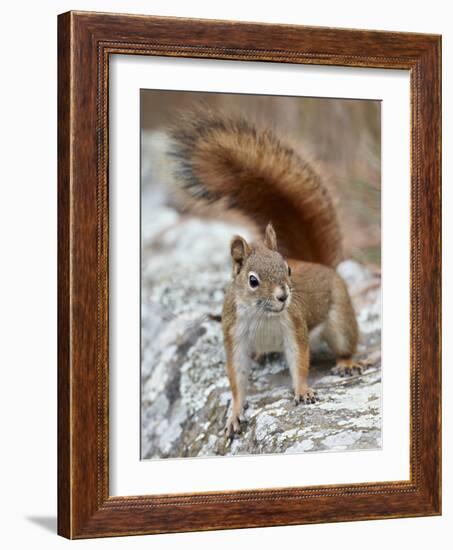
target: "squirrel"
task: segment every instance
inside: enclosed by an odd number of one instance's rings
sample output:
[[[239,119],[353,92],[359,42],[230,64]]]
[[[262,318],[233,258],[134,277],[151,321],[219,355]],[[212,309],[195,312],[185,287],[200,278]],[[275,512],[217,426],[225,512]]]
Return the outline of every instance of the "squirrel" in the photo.
[[[264,238],[249,242],[237,234],[231,239],[232,278],[225,294],[222,315],[226,368],[232,395],[232,405],[225,429],[230,438],[241,431],[241,418],[245,403],[248,372],[251,358],[273,352],[284,352],[291,373],[295,403],[311,404],[317,401],[316,392],[307,385],[310,359],[309,336],[316,328],[336,356],[335,374],[348,375],[361,371],[360,365],[353,360],[358,340],[357,320],[345,282],[335,269],[343,259],[342,238],[333,201],[316,166],[305,159],[294,146],[286,142],[270,128],[258,126],[242,115],[226,114],[203,107],[193,109],[182,115],[169,131],[169,154],[174,162],[174,181],[192,204],[204,206],[220,205],[223,210],[237,212],[255,225]]]

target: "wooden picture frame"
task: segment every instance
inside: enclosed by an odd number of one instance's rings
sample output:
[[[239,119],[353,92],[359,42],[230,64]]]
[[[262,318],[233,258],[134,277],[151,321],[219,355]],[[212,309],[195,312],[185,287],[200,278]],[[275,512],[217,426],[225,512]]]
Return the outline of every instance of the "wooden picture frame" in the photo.
[[[58,257],[58,533],[69,538],[81,538],[387,518],[435,515],[441,514],[441,127],[441,38],[436,35],[339,29],[80,12],[70,12],[58,16]],[[111,54],[207,58],[410,70],[411,120],[411,219],[410,428],[410,481],[152,496],[116,497],[109,496],[109,400],[109,307],[108,105],[109,58]]]

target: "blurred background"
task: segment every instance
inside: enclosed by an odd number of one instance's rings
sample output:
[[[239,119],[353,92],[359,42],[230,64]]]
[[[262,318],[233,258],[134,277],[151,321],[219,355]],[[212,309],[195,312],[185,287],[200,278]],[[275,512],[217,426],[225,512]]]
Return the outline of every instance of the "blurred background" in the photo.
[[[380,267],[380,241],[381,133],[380,101],[248,95],[192,92],[141,90],[141,126],[145,145],[150,145],[154,135],[155,147],[160,133],[164,131],[178,111],[183,111],[200,102],[227,111],[239,111],[254,119],[262,120],[275,127],[279,135],[291,137],[300,142],[302,153],[315,161],[325,174],[332,194],[336,201],[345,244],[345,256]],[[149,155],[143,161],[148,174],[149,163],[160,164],[160,159]],[[142,181],[145,187],[156,183],[145,176]]]
[[[380,333],[381,328],[380,257],[380,101],[264,96],[171,91],[141,90],[141,455],[143,459],[270,453],[316,452],[334,450],[376,449],[381,443]],[[336,360],[322,344],[312,356],[309,382],[322,398],[320,403],[295,410],[288,368],[282,356],[268,358],[264,365],[252,364],[248,391],[247,428],[242,436],[229,442],[223,431],[230,404],[230,389],[226,375],[221,318],[224,291],[231,278],[230,240],[234,233],[250,239],[249,228],[234,221],[198,215],[180,208],[172,189],[172,158],[166,155],[168,141],[166,130],[177,114],[201,103],[226,112],[240,112],[250,119],[273,127],[278,135],[297,143],[303,156],[316,164],[333,196],[344,240],[345,258],[340,271],[349,287],[361,332],[357,360],[364,360],[368,367],[366,374],[345,380],[330,374]]]

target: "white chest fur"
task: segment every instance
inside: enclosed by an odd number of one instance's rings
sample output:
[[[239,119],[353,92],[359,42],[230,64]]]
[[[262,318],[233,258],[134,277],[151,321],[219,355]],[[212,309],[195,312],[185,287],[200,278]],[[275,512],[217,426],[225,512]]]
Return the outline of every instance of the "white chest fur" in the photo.
[[[236,338],[247,348],[249,352],[258,354],[284,351],[284,341],[290,328],[290,321],[286,313],[275,315],[259,315],[238,311],[238,322],[236,332]]]

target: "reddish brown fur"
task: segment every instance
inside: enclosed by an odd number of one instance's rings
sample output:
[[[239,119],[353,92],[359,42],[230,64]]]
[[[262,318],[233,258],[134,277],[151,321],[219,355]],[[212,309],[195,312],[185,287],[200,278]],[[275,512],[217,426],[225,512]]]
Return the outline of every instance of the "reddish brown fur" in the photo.
[[[302,155],[268,128],[259,128],[239,116],[228,116],[212,112],[206,109],[196,109],[182,117],[170,132],[173,140],[172,156],[180,162],[175,174],[180,186],[199,202],[216,203],[220,201],[229,209],[236,210],[258,225],[261,233],[270,220],[279,236],[280,250],[288,257],[335,266],[343,259],[342,244],[335,208],[321,177],[314,165],[307,162]]]
[[[322,328],[323,336],[337,357],[337,369],[341,374],[352,373],[352,357],[356,350],[358,335],[356,319],[345,284],[333,268],[342,260],[341,236],[333,203],[317,170],[289,145],[268,129],[259,129],[243,118],[224,116],[202,108],[184,115],[171,131],[172,143],[170,154],[175,160],[175,179],[194,204],[218,207],[240,213],[244,219],[250,220],[262,231],[266,226],[264,241],[248,243],[237,235],[232,241],[233,279],[226,293],[222,318],[227,359],[226,366],[232,393],[232,411],[227,423],[227,430],[230,435],[240,430],[239,418],[244,404],[248,357],[251,353],[269,351],[269,347],[284,348],[292,376],[296,402],[313,403],[316,395],[308,385],[309,357],[309,331],[317,326]],[[250,275],[259,279],[259,285],[254,288],[250,286]],[[291,259],[287,263],[281,254]]]
[[[257,343],[255,330],[247,328],[257,320],[264,319],[264,323],[275,322],[287,337],[284,343],[285,351],[292,376],[296,403],[313,403],[316,398],[315,393],[308,385],[309,359],[309,332],[316,327],[321,327],[323,336],[337,358],[336,372],[340,374],[352,374],[357,367],[352,360],[357,345],[358,331],[355,315],[345,283],[333,269],[322,265],[294,260],[285,261],[277,249],[276,234],[269,224],[263,242],[247,243],[242,237],[234,236],[230,247],[233,263],[233,279],[226,292],[222,318],[227,359],[227,371],[232,391],[232,411],[227,423],[227,430],[230,435],[239,431],[241,414],[245,395],[244,372],[246,360],[243,355],[234,356],[236,350],[245,345],[249,353],[264,351],[253,347],[264,345]],[[276,289],[288,288],[288,298],[283,307],[275,297]],[[255,290],[249,286],[250,272],[259,278],[260,284]],[[271,317],[262,311],[264,302],[269,302],[273,309],[269,309]]]

